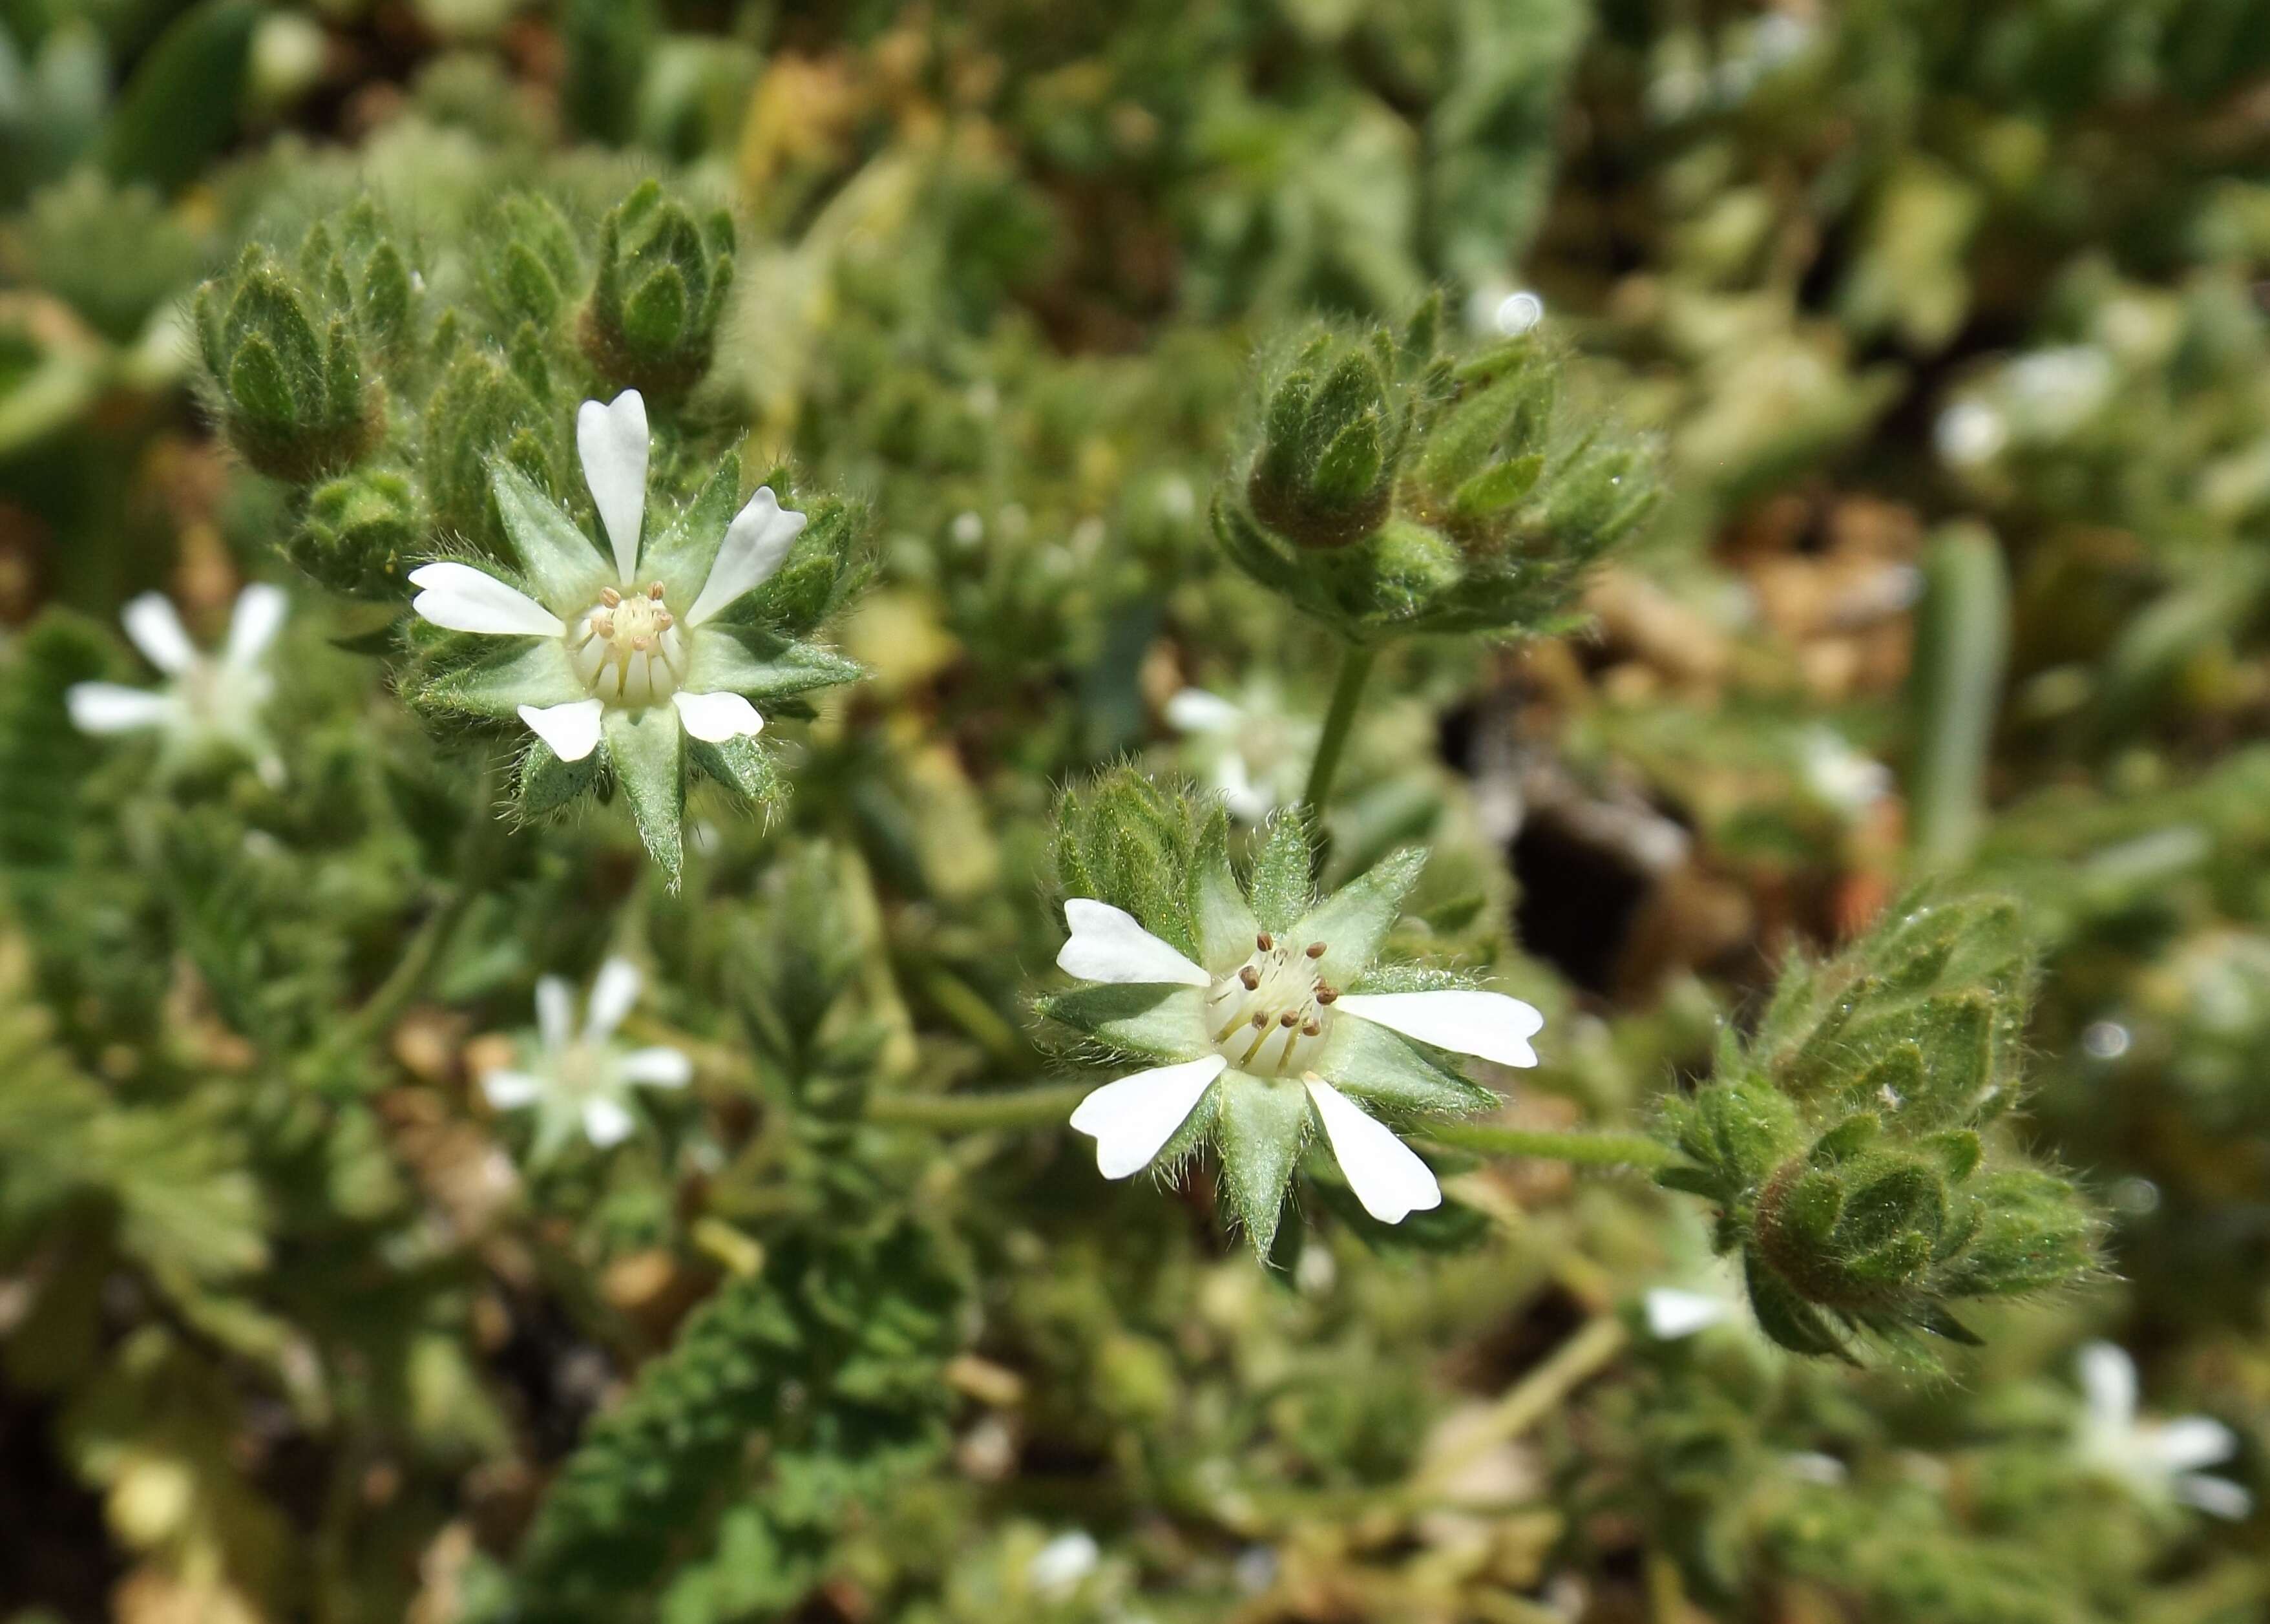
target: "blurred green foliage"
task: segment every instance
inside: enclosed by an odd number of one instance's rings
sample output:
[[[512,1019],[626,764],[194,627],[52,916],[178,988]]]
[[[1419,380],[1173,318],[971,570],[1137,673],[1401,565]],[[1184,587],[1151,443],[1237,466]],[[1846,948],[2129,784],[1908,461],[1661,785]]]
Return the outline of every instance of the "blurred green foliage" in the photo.
[[[2259,1491],[2270,1441],[2270,572],[2269,14],[2249,0],[1675,5],[1546,0],[1132,0],[1123,6],[0,0],[0,1617],[17,1620],[1443,1620],[2237,1622],[2270,1596],[2263,1518],[2209,1519],[2168,1491],[2174,1456]],[[1066,786],[1197,780],[1231,794],[1223,848],[1247,870],[1309,760],[1345,638],[1383,646],[1322,823],[1324,890],[1425,844],[1394,945],[1533,1002],[1547,1021],[1490,1142],[1609,1146],[1654,1123],[1684,1153],[1662,1181],[1430,1142],[1445,1207],[1388,1227],[1312,1175],[1257,1265],[1216,1165],[1108,1184],[1062,1121],[1087,1085],[1035,1015],[1062,934],[1050,886],[1101,861],[1131,907],[1179,889],[1175,834],[1086,850],[1052,817]],[[869,679],[767,710],[765,822],[697,782],[673,891],[618,797],[508,829],[485,750],[428,735],[399,693],[408,569],[441,552],[512,561],[492,471],[508,463],[597,535],[575,455],[574,405],[630,383],[655,397],[657,514],[692,500],[720,463],[809,497],[811,542],[752,611],[783,636],[823,635]],[[483,1086],[547,974],[581,980],[612,953],[646,972],[624,1039],[691,1056],[690,1087],[649,1090],[624,1141],[526,1168]],[[246,578],[293,582],[266,716],[282,775],[74,726],[73,686],[156,681],[116,617],[156,589],[211,648]],[[2091,1338],[2134,1351],[2141,1416],[2109,1414],[2074,1368]],[[1720,1307],[1694,1335],[1657,1335],[1660,1290]]]

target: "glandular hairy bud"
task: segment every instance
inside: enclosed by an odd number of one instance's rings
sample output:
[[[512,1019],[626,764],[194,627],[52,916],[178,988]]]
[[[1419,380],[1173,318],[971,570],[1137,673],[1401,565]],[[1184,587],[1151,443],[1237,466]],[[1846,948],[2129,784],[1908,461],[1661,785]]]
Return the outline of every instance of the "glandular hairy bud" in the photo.
[[[321,585],[346,596],[382,599],[397,599],[404,593],[407,572],[421,556],[421,541],[427,534],[415,487],[401,472],[375,468],[356,471],[317,486],[284,548],[291,560]]]
[[[1408,402],[1398,415],[1390,402],[1392,354],[1383,357],[1364,343],[1339,343],[1324,337],[1306,345],[1270,389],[1261,444],[1247,478],[1246,492],[1253,514],[1268,530],[1305,550],[1346,547],[1376,530],[1388,514],[1408,414]]]
[[[581,339],[587,356],[604,378],[617,388],[636,388],[652,398],[670,399],[683,394],[705,375],[734,271],[734,230],[730,216],[719,211],[701,224],[651,180],[642,182],[607,215],[603,226],[594,285],[582,317]]]
[[[302,486],[344,470],[369,454],[385,433],[384,368],[407,358],[412,349],[420,285],[405,250],[375,204],[367,198],[310,226],[288,261],[258,244],[249,246],[233,270],[199,288],[195,318],[208,390],[232,444],[256,470]]]
[[[252,467],[274,478],[300,485],[354,463],[376,442],[382,430],[382,387],[367,370],[351,315],[325,310],[319,297],[257,246],[248,248],[233,273],[204,285],[195,311],[201,355],[228,441]]]
[[[1714,1081],[1666,1111],[1663,1127],[1685,1160],[1659,1175],[1661,1182],[1717,1204],[1719,1250],[1739,1253],[1761,1327],[1795,1351],[1850,1357],[1866,1338],[1918,1353],[1920,1333],[1960,1342],[1977,1340],[1954,1312],[1962,1301],[2014,1297],[2080,1279],[2094,1267],[2099,1223],[2069,1181],[2029,1163],[1992,1129],[2017,1096],[2020,1042],[2031,986],[2030,962],[2007,902],[1910,900],[1865,939],[1827,965],[1794,965],[1750,1042],[1725,1040]]]
[[[1227,551],[1249,574],[1359,644],[1419,632],[1530,634],[1560,630],[1585,573],[1635,534],[1657,500],[1652,453],[1614,433],[1598,413],[1563,401],[1558,357],[1535,336],[1523,336],[1465,359],[1442,353],[1439,301],[1428,300],[1399,333],[1382,327],[1354,335],[1328,329],[1303,342],[1267,378],[1259,404],[1257,436],[1236,494],[1217,500],[1214,526]]]

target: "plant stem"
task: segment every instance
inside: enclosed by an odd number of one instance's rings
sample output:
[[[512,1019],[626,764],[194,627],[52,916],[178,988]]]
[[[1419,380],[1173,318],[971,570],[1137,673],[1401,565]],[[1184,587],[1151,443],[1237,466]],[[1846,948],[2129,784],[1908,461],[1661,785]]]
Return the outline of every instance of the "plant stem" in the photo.
[[[2007,664],[2010,588],[2002,553],[1992,535],[1977,524],[1951,525],[1936,538],[1925,557],[1923,597],[1918,609],[1910,696],[1916,741],[1909,783],[1910,831],[1914,860],[1923,869],[1956,866],[1970,855],[1985,822],[1987,764]]]
[[[485,757],[477,779],[468,821],[459,838],[455,876],[448,893],[420,924],[393,968],[369,997],[341,1025],[329,1051],[337,1061],[380,1039],[423,990],[457,929],[484,887],[496,841],[501,830],[493,808],[498,777],[497,760],[493,753]]]
[[[1586,1167],[1628,1167],[1650,1169],[1668,1166],[1677,1158],[1673,1151],[1643,1134],[1614,1132],[1532,1131],[1486,1124],[1449,1123],[1428,1124],[1426,1137],[1446,1146],[1491,1154],[1553,1159]]]
[[[1320,818],[1341,760],[1369,675],[1376,657],[1375,650],[1352,643],[1345,647],[1340,668],[1302,801]]]
[[[898,1094],[871,1097],[864,1114],[871,1122],[930,1129],[946,1133],[1058,1125],[1094,1086],[1080,1082],[1044,1085],[1015,1090],[946,1095]]]
[[[1429,1502],[1488,1450],[1521,1435],[1566,1399],[1575,1389],[1610,1363],[1626,1346],[1629,1335],[1622,1321],[1613,1314],[1603,1314],[1591,1320],[1505,1393],[1477,1425],[1461,1433],[1457,1447],[1436,1457],[1412,1485],[1406,1498],[1421,1505]]]

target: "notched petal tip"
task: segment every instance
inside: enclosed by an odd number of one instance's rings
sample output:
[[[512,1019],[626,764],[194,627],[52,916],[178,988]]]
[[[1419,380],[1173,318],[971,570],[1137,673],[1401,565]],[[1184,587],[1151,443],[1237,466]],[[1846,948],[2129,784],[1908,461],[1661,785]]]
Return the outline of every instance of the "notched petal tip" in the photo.
[[[1501,993],[1455,989],[1403,993],[1343,995],[1338,1001],[1338,1010],[1435,1047],[1517,1068],[1535,1067],[1539,1058],[1528,1040],[1542,1028],[1545,1018],[1534,1007]]]
[[[606,404],[587,399],[579,408],[576,425],[578,454],[589,487],[611,543],[621,582],[630,584],[636,568],[645,501],[650,435],[643,399],[637,390],[626,390]]]
[[[605,706],[597,698],[541,708],[523,704],[516,708],[521,720],[564,762],[578,762],[589,757],[599,744]]]

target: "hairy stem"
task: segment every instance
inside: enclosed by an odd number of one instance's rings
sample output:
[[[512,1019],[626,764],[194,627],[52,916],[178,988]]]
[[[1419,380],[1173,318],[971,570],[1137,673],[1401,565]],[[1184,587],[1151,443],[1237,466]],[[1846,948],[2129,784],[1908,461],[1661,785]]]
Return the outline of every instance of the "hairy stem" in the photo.
[[[897,1094],[871,1097],[864,1114],[872,1122],[929,1129],[944,1133],[1058,1125],[1095,1085],[1080,1082],[1046,1085],[1014,1090],[945,1095]]]
[[[1343,755],[1370,671],[1376,657],[1375,650],[1351,643],[1344,649],[1342,663],[1302,800],[1319,818],[1323,812]]]
[[[1476,1123],[1448,1123],[1428,1124],[1426,1137],[1443,1145],[1494,1155],[1513,1155],[1556,1160],[1586,1167],[1626,1167],[1650,1169],[1668,1166],[1677,1158],[1672,1150],[1643,1134],[1616,1132],[1534,1131]]]
[[[1520,1436],[1562,1404],[1581,1384],[1611,1363],[1627,1346],[1629,1335],[1621,1318],[1605,1313],[1589,1322],[1507,1390],[1479,1423],[1461,1434],[1458,1447],[1436,1457],[1412,1485],[1407,1496],[1414,1503],[1426,1504],[1491,1449]]]

